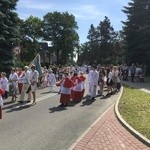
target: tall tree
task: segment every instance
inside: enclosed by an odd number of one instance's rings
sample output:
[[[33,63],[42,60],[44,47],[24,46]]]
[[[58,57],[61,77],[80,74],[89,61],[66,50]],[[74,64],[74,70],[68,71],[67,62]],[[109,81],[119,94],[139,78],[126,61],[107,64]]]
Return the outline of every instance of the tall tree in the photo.
[[[24,32],[25,32],[27,37],[31,39],[33,42],[38,40],[41,39],[43,31],[42,33],[42,20],[40,18],[32,16],[31,16],[25,20],[24,23]]]
[[[118,35],[118,33],[114,31],[114,29],[111,24],[110,20],[105,16],[104,20],[102,21],[100,21],[99,25],[95,28],[92,23],[92,25],[90,27],[87,38],[89,39],[88,43],[89,44],[85,43],[86,44],[81,46],[81,50],[83,51],[80,55],[80,60],[81,62],[81,58],[84,57],[84,59],[84,61],[89,63],[90,64],[96,63],[97,64],[108,64],[112,63],[115,64],[121,61],[119,58],[120,56],[121,47],[120,42]],[[86,57],[83,56],[85,55],[84,51],[85,53],[86,51],[86,56],[87,56],[88,53],[88,57]],[[87,51],[86,49],[85,51],[85,47],[89,50]],[[89,59],[87,60],[85,60],[87,58]]]
[[[56,11],[57,12],[50,13],[52,12],[47,13],[44,17],[43,22],[44,40],[51,41],[52,43],[53,48],[53,52],[55,52],[57,57],[57,63],[60,63],[65,64],[67,61],[69,57],[73,55],[73,52],[76,46],[78,46],[79,37],[76,31],[78,28],[77,24],[73,15],[66,12],[61,13]]]
[[[97,63],[97,60],[99,59],[99,55],[98,51],[99,53],[98,49],[99,45],[98,47],[98,39],[99,35],[97,29],[98,28],[95,28],[93,24],[91,24],[88,34],[87,38],[89,39],[89,43],[90,49],[89,53],[90,53],[89,63],[92,64],[93,63]]]
[[[29,62],[34,58],[37,53],[38,51],[39,53],[40,47],[39,40],[42,39],[43,35],[42,26],[42,20],[40,18],[32,16],[31,16],[25,20],[21,20],[20,23],[20,31],[22,36],[21,37],[21,49],[22,47],[21,56],[21,60],[23,60],[27,62]]]
[[[78,52],[77,52],[78,54],[78,58],[77,63],[81,65],[84,64],[91,64],[95,61],[93,60],[91,60],[91,51],[90,53],[91,50],[90,49],[89,42],[88,42],[81,44],[81,46],[79,48]]]
[[[99,41],[100,45],[100,51],[101,51],[100,55],[101,59],[101,63],[107,64],[108,62],[108,64],[113,63],[115,63],[116,56],[114,56],[115,52],[114,44],[116,43],[117,34],[114,30],[113,26],[111,24],[110,20],[105,15],[105,19],[99,23],[98,30],[100,37],[99,36],[100,43]]]
[[[144,64],[148,67],[150,63],[150,41],[149,43],[150,35],[150,0],[131,0],[131,2],[127,4],[129,5],[125,7],[124,8],[123,12],[127,15],[127,21],[123,22],[124,26],[123,30],[124,28],[125,39],[127,47],[127,51],[126,60],[129,62],[143,63]],[[150,71],[150,66],[149,69]]]
[[[19,19],[17,13],[14,12],[15,8],[16,10],[16,5],[18,0],[1,0],[0,3],[0,38],[0,57],[1,55],[0,62],[0,70],[3,71],[9,71],[10,68],[13,64],[13,58],[12,47],[14,43],[18,43],[19,41],[19,36],[18,25]]]

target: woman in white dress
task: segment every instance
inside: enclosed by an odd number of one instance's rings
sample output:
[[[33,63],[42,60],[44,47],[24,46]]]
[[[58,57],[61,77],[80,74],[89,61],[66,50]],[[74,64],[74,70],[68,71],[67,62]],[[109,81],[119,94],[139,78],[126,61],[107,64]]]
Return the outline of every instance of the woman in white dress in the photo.
[[[18,76],[16,72],[15,73],[15,68],[12,68],[11,70],[11,74],[9,76],[10,90],[10,91],[12,95],[12,97],[11,102],[15,102],[17,97],[16,94],[17,96],[17,86],[18,82],[17,84],[18,78]]]

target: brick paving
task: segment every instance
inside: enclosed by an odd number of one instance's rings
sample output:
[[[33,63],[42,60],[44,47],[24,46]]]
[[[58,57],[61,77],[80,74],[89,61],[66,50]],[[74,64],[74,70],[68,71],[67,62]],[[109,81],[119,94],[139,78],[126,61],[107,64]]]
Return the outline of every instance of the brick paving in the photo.
[[[73,150],[150,150],[150,148],[142,143],[123,127],[117,119],[115,115],[114,108],[114,106],[112,106],[96,124],[90,129],[88,133],[86,133],[82,139],[74,146]]]

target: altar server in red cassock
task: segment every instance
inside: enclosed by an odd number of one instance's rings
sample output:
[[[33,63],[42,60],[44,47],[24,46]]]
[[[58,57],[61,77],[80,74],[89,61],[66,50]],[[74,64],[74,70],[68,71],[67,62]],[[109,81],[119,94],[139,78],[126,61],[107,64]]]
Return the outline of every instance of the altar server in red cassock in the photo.
[[[73,86],[71,92],[71,97],[72,101],[76,102],[80,102],[82,99],[81,95],[82,91],[82,79],[81,81],[80,76],[79,78],[77,73],[74,73],[73,77],[71,79],[75,84],[74,88]]]
[[[2,112],[3,102],[2,95],[6,93],[5,92],[1,87],[0,90],[0,119],[2,119]]]
[[[70,101],[71,90],[71,86],[72,87],[76,84],[67,76],[70,75],[66,72],[64,75],[64,78],[58,83],[62,86],[61,87],[60,95],[61,93],[60,97],[60,101],[61,105],[59,106],[67,106]]]
[[[82,86],[81,84],[81,87],[82,91],[81,92],[81,98],[83,99],[84,94],[85,90],[85,84],[86,76],[85,78],[82,72],[81,71],[79,78],[80,76]]]

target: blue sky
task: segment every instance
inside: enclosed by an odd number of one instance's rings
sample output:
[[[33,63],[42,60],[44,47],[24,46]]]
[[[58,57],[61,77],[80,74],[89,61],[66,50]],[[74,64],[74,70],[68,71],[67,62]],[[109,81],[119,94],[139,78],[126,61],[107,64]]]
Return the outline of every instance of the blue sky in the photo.
[[[42,19],[44,15],[45,15],[49,12],[57,11],[62,12],[68,11],[69,14],[73,14],[75,17],[79,28],[77,32],[78,32],[80,39],[80,43],[83,43],[87,41],[87,37],[90,26],[92,24],[96,27],[99,25],[100,21],[104,21],[104,16],[106,16],[110,19],[112,27],[113,26],[116,32],[117,31],[122,29],[122,25],[121,21],[127,20],[126,19],[126,15],[120,10],[123,9],[123,6],[127,6],[128,2],[130,2],[130,0],[94,0],[96,1],[88,0],[20,0],[17,4],[17,14],[18,12],[20,18],[25,19],[27,19],[30,15],[38,17]]]

